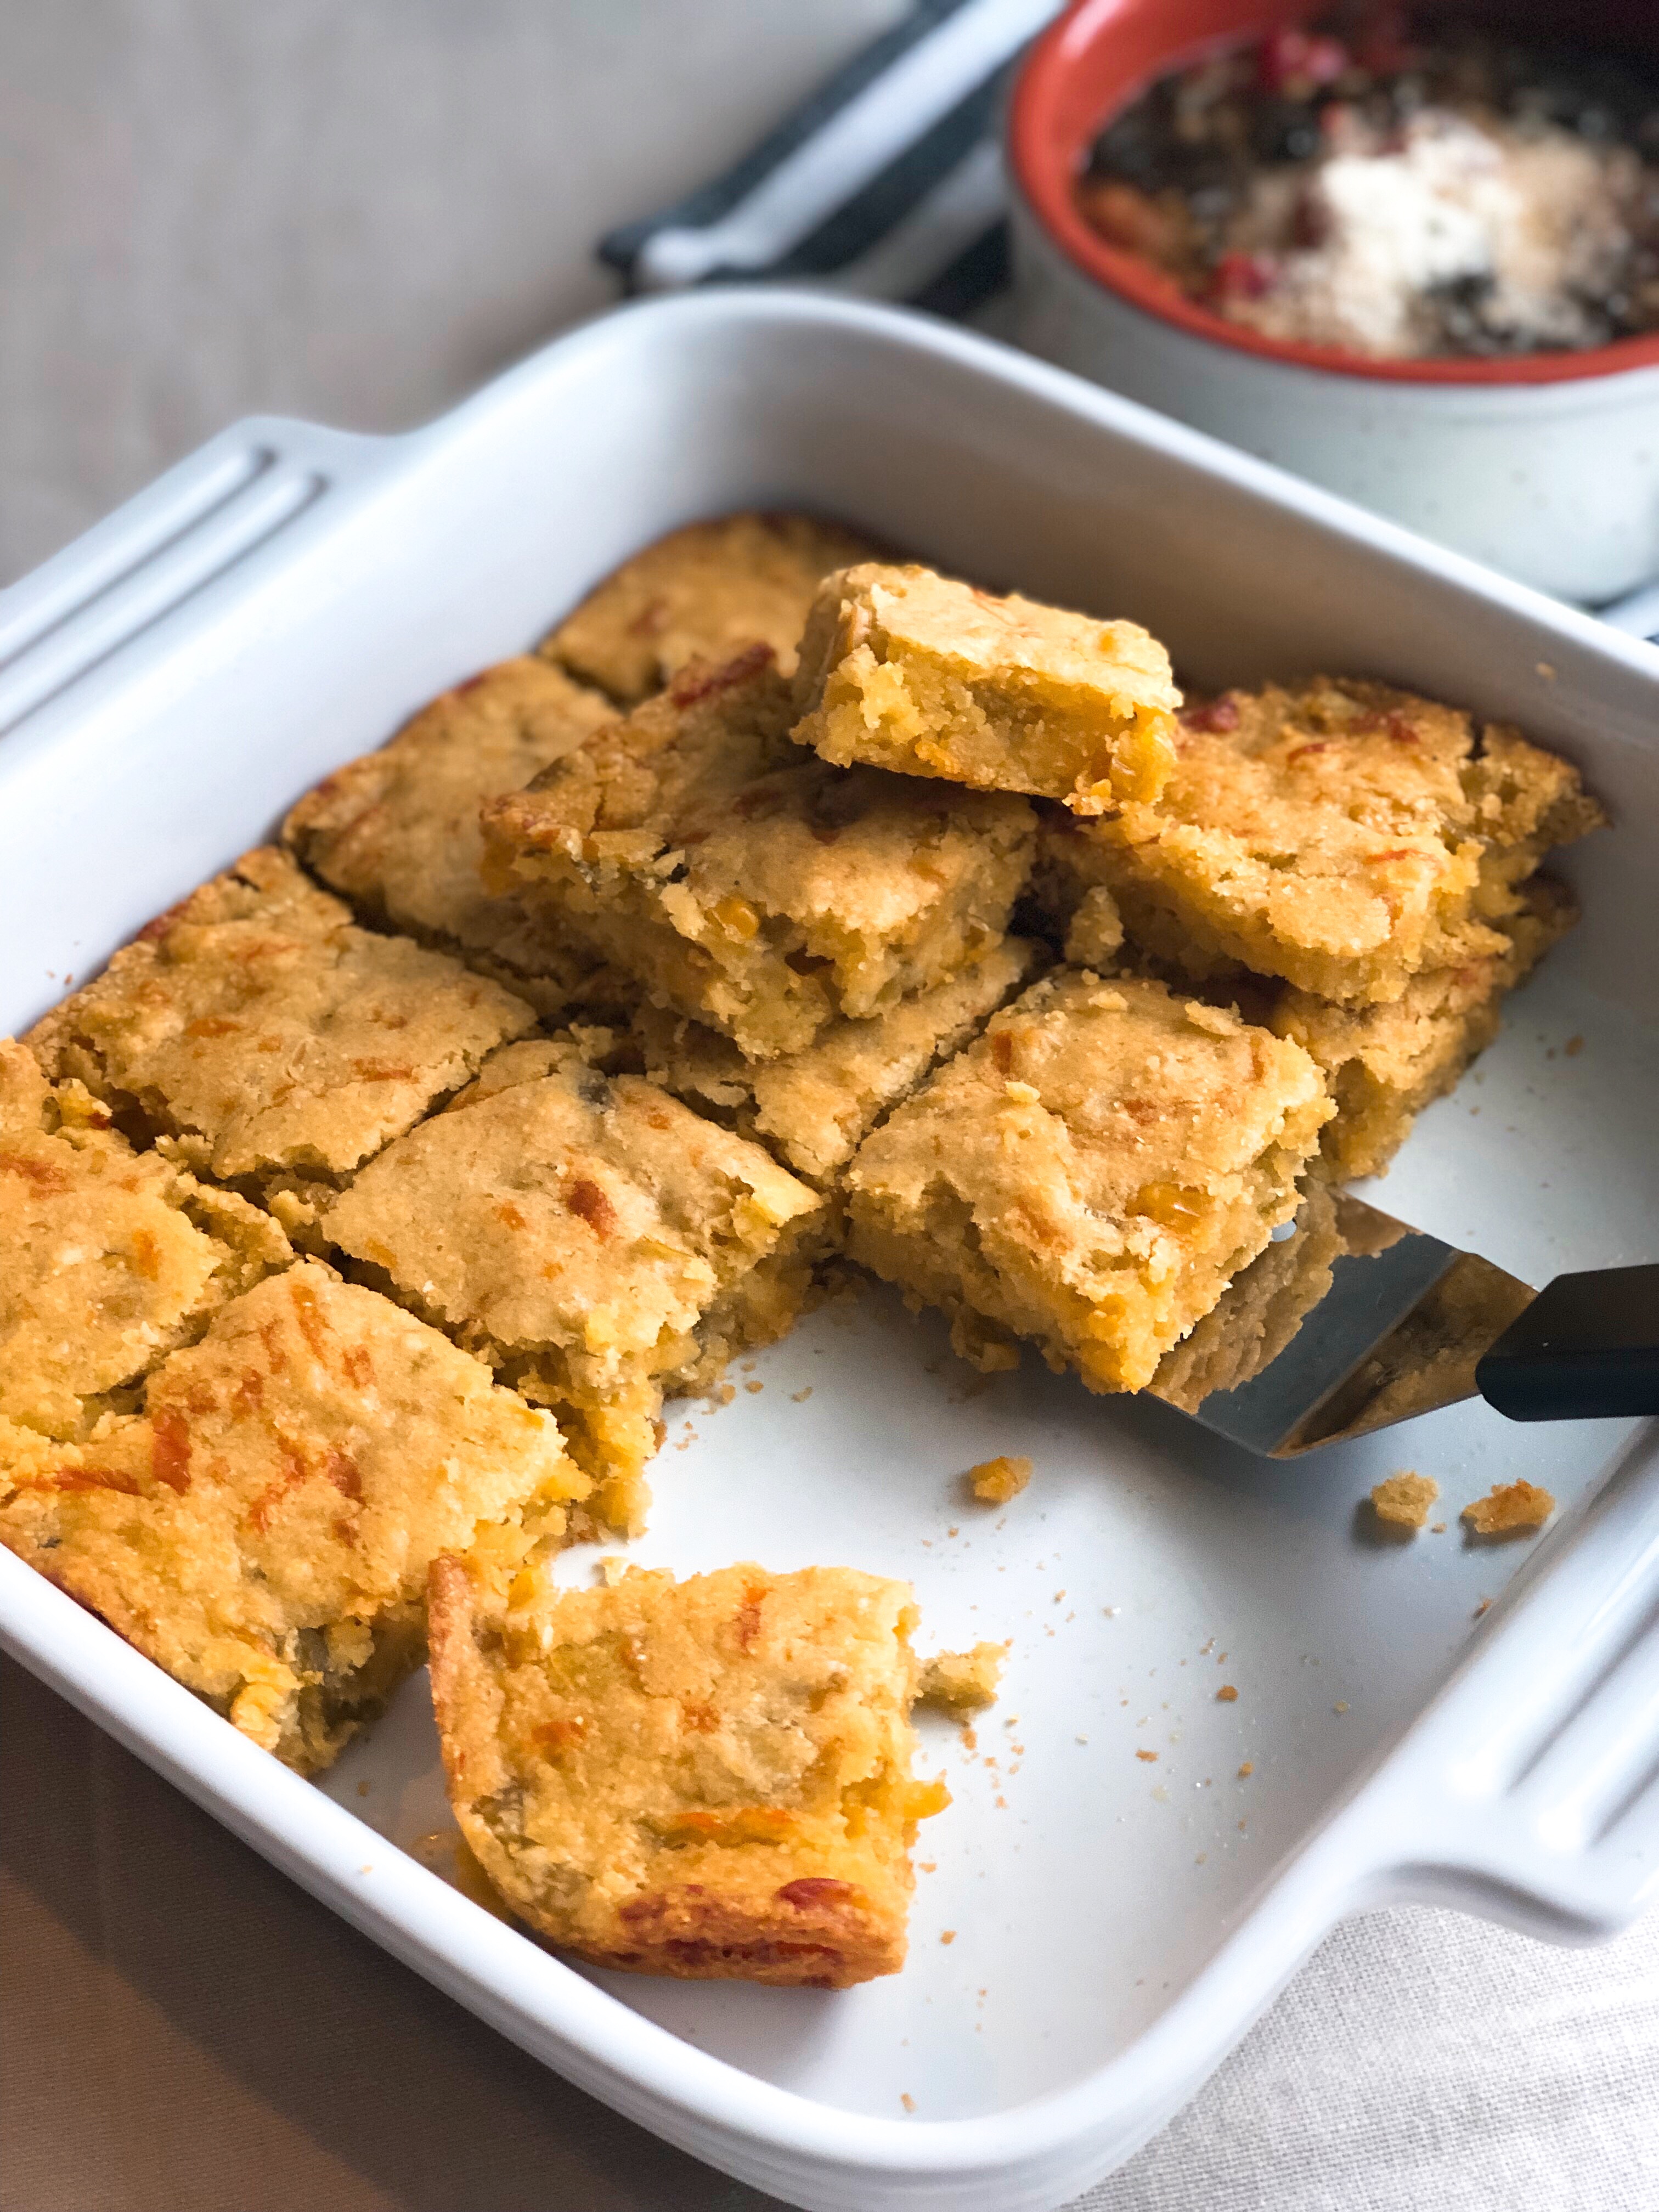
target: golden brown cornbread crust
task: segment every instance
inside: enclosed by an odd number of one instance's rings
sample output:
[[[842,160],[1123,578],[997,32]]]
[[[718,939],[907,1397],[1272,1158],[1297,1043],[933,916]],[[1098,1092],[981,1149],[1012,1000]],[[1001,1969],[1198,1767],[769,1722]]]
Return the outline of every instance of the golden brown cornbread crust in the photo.
[[[1017,992],[1047,960],[1042,947],[1030,940],[1012,937],[945,981],[866,1020],[831,1022],[805,1050],[763,1062],[748,1062],[731,1041],[687,1018],[647,1005],[634,1019],[630,1033],[643,1047],[646,1075],[723,1125],[769,1146],[787,1168],[819,1189],[830,1188],[862,1139],[934,1066],[968,1043],[988,1017]]]
[[[1054,1368],[1073,1367],[1092,1390],[1138,1389],[1150,1380],[1160,1359],[1297,1206],[1296,1182],[1332,1109],[1321,1073],[1301,1048],[1148,981],[1060,969],[993,1018],[981,1038],[937,1075],[862,1146],[848,1173],[851,1255],[918,1299],[949,1312],[957,1350],[989,1365],[1014,1363],[1013,1338],[1033,1338]]]
[[[944,980],[998,943],[1030,860],[1035,824],[1027,802],[1011,794],[969,793],[865,767],[838,770],[789,742],[790,692],[761,646],[720,668],[693,662],[661,696],[588,739],[519,793],[483,810],[489,886],[548,907],[605,957],[635,971],[653,998],[732,1037],[747,1057],[763,1060],[804,1048],[833,1018],[865,1018]]]
[[[622,702],[631,705],[660,688],[694,657],[718,662],[757,641],[770,645],[784,673],[793,673],[797,645],[817,581],[827,572],[869,557],[876,551],[868,540],[837,525],[800,514],[744,514],[688,526],[643,550],[601,583],[543,642],[538,651]]]
[[[208,1189],[163,1158],[136,1153],[110,1126],[110,1111],[75,1081],[51,1086],[23,1045],[0,1039],[0,1418],[62,1440],[85,1436],[101,1414],[121,1405],[142,1377],[169,1352],[196,1337],[223,1304],[293,1256],[276,1222],[237,1195]]]
[[[841,571],[821,582],[802,641],[794,690],[798,739],[839,766],[860,762],[914,775],[941,777],[969,787],[1043,794],[1089,815],[1112,809],[1122,798],[1155,799],[1174,762],[1173,711],[1181,702],[1164,646],[1133,622],[1103,622],[1012,595],[999,598],[918,565],[864,564]]]
[[[1230,693],[1182,718],[1176,769],[1156,803],[1127,802],[1117,816],[1088,826],[1048,818],[1037,872],[1037,894],[1061,926],[1086,889],[1103,882],[1115,896],[1131,939],[1199,980],[1248,968],[1343,1004],[1386,1003],[1401,998],[1412,975],[1505,952],[1497,925],[1516,910],[1517,888],[1550,847],[1581,836],[1607,819],[1570,764],[1497,725],[1477,731],[1468,714],[1377,683],[1317,678],[1299,688]]]
[[[601,1484],[594,1509],[620,1529],[641,1527],[647,1492],[640,1471],[656,1449],[663,1395],[705,1385],[737,1350],[770,1341],[793,1322],[828,1227],[823,1200],[760,1148],[696,1115],[665,1092],[635,1076],[606,1077],[574,1038],[526,1041],[499,1053],[447,1110],[389,1146],[325,1214],[322,1229],[336,1250],[380,1286],[475,1352],[532,1400],[556,1407],[568,1424],[575,1457]]]
[[[471,1077],[491,1048],[534,1026],[534,1012],[520,999],[407,939],[382,937],[357,927],[343,902],[315,888],[287,853],[263,847],[148,925],[95,981],[54,1008],[25,1040],[51,1076],[78,1078],[124,1121],[201,1176],[237,1185],[260,1199],[278,1189],[333,1185]]]
[[[483,1524],[513,1522],[515,1551],[562,1529],[562,1504],[586,1490],[551,1419],[494,1385],[485,1368],[392,1304],[307,1261],[226,1305],[198,1346],[173,1353],[149,1379],[139,1413],[106,1417],[82,1443],[58,1443],[0,1420],[0,1540],[279,1758],[304,1772],[325,1765],[422,1656],[425,1572],[434,1554],[475,1543]]]
[[[508,899],[492,898],[482,885],[479,808],[485,800],[517,789],[617,712],[612,702],[533,654],[500,663],[441,695],[381,747],[334,772],[300,800],[283,822],[283,841],[307,866],[377,928],[396,930],[453,955],[527,998],[545,1019],[612,988],[616,979],[596,977],[592,958]]]
[[[1325,1072],[1338,1112],[1322,1133],[1321,1170],[1342,1182],[1384,1172],[1423,1108],[1451,1091],[1471,1062],[1500,1031],[1502,1001],[1579,918],[1577,902],[1567,887],[1540,875],[1520,886],[1521,907],[1499,927],[1507,948],[1449,969],[1425,970],[1410,979],[1399,1000],[1384,1006],[1344,1007],[1288,987],[1279,992],[1264,1019],[1274,1033],[1302,1044]]]
[[[449,1558],[434,1563],[430,1586],[433,1690],[452,1803],[465,1839],[514,1911],[551,1941],[606,1966],[687,1978],[743,1978],[777,1984],[843,1988],[903,1964],[915,1822],[947,1802],[942,1786],[912,1780],[915,1608],[908,1585],[836,1567],[777,1576],[749,1563],[676,1583],[666,1573],[631,1570],[608,1588],[557,1591],[543,1572],[525,1572],[507,1585]]]

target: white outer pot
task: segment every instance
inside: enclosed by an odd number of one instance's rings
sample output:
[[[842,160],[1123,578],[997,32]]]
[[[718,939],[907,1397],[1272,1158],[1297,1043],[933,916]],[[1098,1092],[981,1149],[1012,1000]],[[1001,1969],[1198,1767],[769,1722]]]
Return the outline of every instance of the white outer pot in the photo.
[[[1535,586],[1572,600],[1603,601],[1659,575],[1659,366],[1539,385],[1436,386],[1310,369],[1203,340],[1128,303],[1080,270],[1057,245],[1016,187],[1012,195],[1016,285],[1014,336],[1029,350],[1285,468]]]

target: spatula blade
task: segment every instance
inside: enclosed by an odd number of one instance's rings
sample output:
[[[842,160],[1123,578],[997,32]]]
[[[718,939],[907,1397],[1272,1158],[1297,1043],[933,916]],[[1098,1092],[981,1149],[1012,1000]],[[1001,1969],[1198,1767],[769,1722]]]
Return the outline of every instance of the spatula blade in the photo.
[[[1360,1200],[1314,1185],[1292,1226],[1236,1278],[1214,1310],[1164,1359],[1149,1390],[1215,1432],[1263,1456],[1290,1457],[1476,1395],[1474,1368],[1482,1354],[1535,1296],[1528,1287],[1485,1261],[1399,1222]]]

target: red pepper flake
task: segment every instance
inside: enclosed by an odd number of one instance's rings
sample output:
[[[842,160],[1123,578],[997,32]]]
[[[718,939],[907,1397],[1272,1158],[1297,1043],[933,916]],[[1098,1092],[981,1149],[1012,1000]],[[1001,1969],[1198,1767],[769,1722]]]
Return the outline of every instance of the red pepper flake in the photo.
[[[775,1893],[777,1899],[800,1909],[839,1902],[853,1896],[853,1886],[839,1880],[825,1877],[801,1877],[784,1885]]]
[[[187,1425],[181,1413],[164,1407],[152,1416],[152,1449],[151,1470],[153,1478],[181,1495],[190,1488],[191,1441]]]
[[[583,1219],[602,1242],[613,1235],[618,1224],[618,1216],[608,1195],[595,1182],[585,1178],[577,1178],[571,1184],[565,1200],[568,1211]]]
[[[766,1585],[759,1583],[745,1584],[743,1601],[733,1620],[734,1637],[740,1649],[746,1653],[751,1651],[760,1630],[762,1603],[767,1593]]]
[[[1272,94],[1297,95],[1334,82],[1346,70],[1351,61],[1346,46],[1338,38],[1288,27],[1270,33],[1261,40],[1257,52],[1257,78],[1262,89]]]
[[[64,1169],[52,1162],[15,1154],[0,1154],[0,1171],[15,1175],[42,1193],[62,1193],[70,1188],[69,1177]]]
[[[1258,300],[1270,289],[1277,271],[1272,257],[1235,250],[1224,253],[1218,261],[1213,272],[1212,288],[1217,296],[1224,301],[1238,299]]]
[[[1240,724],[1240,710],[1236,699],[1230,694],[1224,694],[1214,700],[1188,708],[1181,717],[1184,726],[1192,730],[1212,732],[1225,732],[1236,730]]]
[[[648,638],[656,636],[665,625],[669,612],[668,602],[659,595],[646,602],[626,626],[626,635],[635,637]]]
[[[775,657],[771,646],[757,642],[720,665],[712,667],[706,662],[694,661],[669,686],[669,698],[675,707],[683,709],[720,692],[740,685],[770,665]]]

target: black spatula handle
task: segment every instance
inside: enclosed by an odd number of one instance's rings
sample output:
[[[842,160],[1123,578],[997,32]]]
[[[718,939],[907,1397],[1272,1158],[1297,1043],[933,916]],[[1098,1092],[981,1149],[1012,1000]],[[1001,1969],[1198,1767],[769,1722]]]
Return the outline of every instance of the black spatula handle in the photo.
[[[1627,1417],[1659,1413],[1659,1264],[1565,1274],[1553,1280],[1480,1358],[1474,1376],[1482,1396],[1500,1413],[1516,1421]]]

